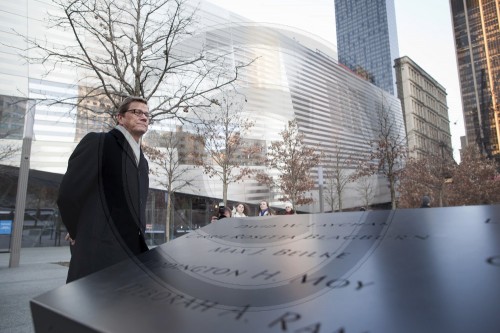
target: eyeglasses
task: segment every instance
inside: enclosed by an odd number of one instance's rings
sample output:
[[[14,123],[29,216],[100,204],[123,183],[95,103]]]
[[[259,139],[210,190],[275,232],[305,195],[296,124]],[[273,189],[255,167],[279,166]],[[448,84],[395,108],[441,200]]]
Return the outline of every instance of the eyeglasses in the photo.
[[[130,109],[125,112],[132,112],[135,116],[140,117],[140,116],[144,116],[149,120],[151,120],[151,114],[149,112],[145,112],[139,109]]]

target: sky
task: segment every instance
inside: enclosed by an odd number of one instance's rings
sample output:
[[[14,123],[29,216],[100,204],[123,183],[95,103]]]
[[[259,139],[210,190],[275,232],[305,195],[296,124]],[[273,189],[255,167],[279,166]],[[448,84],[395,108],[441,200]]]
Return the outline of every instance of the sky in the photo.
[[[395,4],[399,51],[399,55],[409,57],[446,89],[451,134],[455,158],[458,162],[458,150],[460,146],[460,136],[465,135],[459,84],[449,4],[448,0],[394,0]],[[215,0],[208,0],[212,3],[234,12],[253,21],[288,26],[294,29],[298,29],[317,36],[329,43],[336,45],[334,4],[334,0]]]

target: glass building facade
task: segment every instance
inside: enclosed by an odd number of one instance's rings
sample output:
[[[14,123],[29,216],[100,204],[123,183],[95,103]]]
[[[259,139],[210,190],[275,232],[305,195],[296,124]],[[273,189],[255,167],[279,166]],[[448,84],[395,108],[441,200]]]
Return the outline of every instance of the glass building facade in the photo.
[[[249,23],[208,3],[201,3],[199,13],[203,29],[197,37],[185,41],[186,50],[194,43],[202,43],[213,52],[233,51],[227,56],[243,61],[255,59],[254,63],[243,71],[238,82],[238,92],[247,97],[244,112],[255,122],[255,126],[245,134],[245,139],[265,146],[280,138],[279,134],[290,119],[297,119],[300,131],[304,132],[307,144],[318,146],[323,153],[331,153],[339,145],[345,157],[361,162],[369,156],[369,142],[376,137],[377,110],[385,108],[389,111],[399,133],[404,137],[404,126],[400,101],[394,96],[365,80],[338,64],[335,51],[315,40],[288,30]],[[112,124],[107,117],[88,118],[84,111],[65,104],[54,104],[43,101],[48,97],[63,97],[67,100],[76,100],[87,87],[80,85],[72,68],[60,68],[47,76],[42,66],[23,63],[16,48],[2,48],[0,68],[0,97],[36,100],[31,169],[44,173],[60,176],[66,172],[68,158],[78,142],[86,132],[107,130]],[[64,44],[69,35],[43,26],[39,13],[55,10],[48,1],[28,0],[29,6],[14,2],[1,2],[0,7],[0,39],[7,45],[19,45],[24,41],[11,30],[18,29],[30,36],[45,36],[56,43]],[[222,185],[195,166],[189,165],[185,170],[195,179],[193,187],[182,191],[186,199],[179,201],[178,193],[174,220],[188,221],[192,224],[205,225],[209,220],[209,207],[222,197]],[[251,179],[229,186],[228,200],[256,204],[261,200],[269,200],[272,206],[281,207],[278,194]],[[149,219],[164,219],[158,211],[164,204],[165,189],[152,175],[150,185],[154,192],[148,214]],[[194,132],[188,120],[182,124],[169,120],[154,123],[150,128],[151,134],[163,131],[176,131],[187,137]],[[373,205],[390,202],[387,183],[384,177],[375,175],[373,179]],[[343,201],[344,208],[360,207],[362,203],[353,183],[347,187]],[[1,105],[0,114],[22,115],[25,110],[16,109],[23,104],[7,104]],[[305,212],[319,212],[319,191],[317,187],[311,194],[316,202],[298,209]],[[108,108],[101,101],[88,101],[87,108]],[[20,163],[16,160],[0,162],[15,167]],[[186,141],[183,149],[198,148]],[[20,121],[15,117],[10,122],[14,127]],[[53,201],[48,200],[43,205],[55,205]],[[333,165],[322,165],[327,171]],[[336,208],[325,206],[325,212]],[[317,178],[318,170],[313,170],[313,176]],[[21,144],[20,136],[16,135],[17,143]],[[214,198],[205,201],[199,198]],[[219,98],[216,94],[210,98]],[[189,111],[184,117],[190,117]]]
[[[343,64],[379,87],[395,95],[395,76],[393,68],[393,60],[399,57],[394,0],[335,0],[335,10],[338,56],[339,62]]]
[[[475,144],[487,155],[498,155],[500,151],[500,111],[499,107],[500,81],[500,0],[450,0],[460,85],[467,144]]]

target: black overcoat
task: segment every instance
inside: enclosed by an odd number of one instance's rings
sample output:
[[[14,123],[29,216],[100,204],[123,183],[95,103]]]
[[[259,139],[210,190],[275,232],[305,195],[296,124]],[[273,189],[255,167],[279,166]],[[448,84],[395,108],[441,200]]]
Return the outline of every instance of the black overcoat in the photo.
[[[141,150],[139,165],[137,165],[133,152],[124,135],[116,128],[107,133],[89,133],[79,143],[70,157],[67,171],[62,181],[57,202],[63,222],[75,243],[72,247],[72,253],[67,281],[70,282],[119,262],[126,258],[147,251],[144,235],[146,221],[145,210],[149,185],[148,164]]]

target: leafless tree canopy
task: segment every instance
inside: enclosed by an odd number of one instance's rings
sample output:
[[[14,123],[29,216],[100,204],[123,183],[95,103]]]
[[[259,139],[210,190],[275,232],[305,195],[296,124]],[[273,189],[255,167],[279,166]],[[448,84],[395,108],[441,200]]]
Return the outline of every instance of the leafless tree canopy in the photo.
[[[399,177],[404,167],[404,163],[408,152],[406,136],[400,131],[400,127],[391,116],[390,108],[384,100],[382,105],[377,112],[376,126],[375,131],[375,139],[369,142],[370,152],[367,161],[358,166],[358,176],[364,176],[377,173],[384,175],[388,181],[390,192],[392,209],[396,209],[397,200],[396,193],[396,189]]]
[[[471,145],[462,151],[461,158],[461,162],[454,171],[449,191],[449,201],[450,205],[469,205],[492,204],[496,204],[500,203],[500,178],[498,172],[498,166],[495,161],[481,154],[476,145]]]
[[[372,180],[369,176],[365,176],[358,179],[357,180],[355,189],[358,194],[362,200],[363,207],[361,208],[367,209],[369,209],[368,208],[372,202],[374,194],[375,185]]]
[[[175,192],[188,188],[194,185],[194,174],[187,172],[194,167],[181,162],[187,160],[183,157],[184,151],[183,146],[183,142],[186,137],[183,132],[166,132],[159,134],[153,133],[148,136],[149,145],[143,145],[142,149],[149,158],[151,173],[155,175],[159,183],[164,186],[168,194],[167,199],[167,204],[165,225],[166,239],[169,240],[170,236],[169,232],[171,224],[172,198]]]
[[[249,64],[234,64],[231,52],[218,49],[208,49],[203,46],[200,38],[195,35],[197,31],[196,10],[184,0],[52,0],[61,11],[61,16],[50,15],[48,19],[50,28],[70,32],[75,42],[68,45],[59,45],[52,42],[33,39],[28,40],[30,47],[38,55],[28,58],[30,62],[43,64],[49,72],[63,68],[73,68],[78,74],[78,85],[86,87],[79,97],[78,106],[85,107],[82,101],[90,99],[102,101],[104,96],[110,106],[106,112],[112,113],[124,95],[140,96],[153,101],[151,113],[155,119],[178,117],[182,118],[182,112],[196,106],[212,104],[211,94],[219,89],[235,82],[240,69]],[[53,103],[74,103],[69,99],[59,99]]]
[[[10,158],[16,154],[20,151],[20,148],[18,146],[10,145],[3,145],[0,140],[0,161],[2,161],[6,160]]]
[[[440,155],[430,155],[426,157],[416,158],[411,158],[407,160],[403,171],[400,176],[400,182],[399,191],[400,195],[398,207],[405,208],[420,207],[422,201],[422,197],[426,195],[434,199],[433,206],[446,206],[448,195],[446,188],[447,183],[452,177],[455,166],[451,158],[445,158]]]
[[[445,155],[433,156],[417,159],[409,159],[400,178],[400,197],[399,206],[403,208],[420,207],[423,195],[429,196],[432,200],[432,206],[448,206],[494,204],[500,203],[500,178],[498,172],[498,166],[495,161],[480,153],[476,145],[471,145],[462,150],[461,162],[458,166],[451,158]]]
[[[6,143],[6,141],[5,140],[9,138],[13,132],[18,132],[18,129],[12,129],[10,130],[8,129],[4,131],[0,131],[0,161],[4,161],[11,158],[12,157],[19,152],[20,152],[20,146],[17,146],[12,144]]]
[[[258,173],[257,180],[261,183],[266,184],[282,193],[281,201],[290,201],[294,207],[311,203],[314,200],[306,194],[315,187],[315,183],[310,174],[313,168],[318,166],[322,155],[315,148],[304,145],[304,134],[300,132],[296,120],[288,121],[288,123],[284,130],[280,133],[282,140],[272,142],[268,150],[267,159],[267,167],[278,170],[278,175],[275,177],[267,173]]]
[[[347,152],[343,151],[340,144],[336,142],[333,152],[325,154],[324,164],[330,166],[325,172],[325,198],[327,202],[334,211],[336,207],[341,212],[343,203],[342,198],[344,190],[348,183],[352,181],[351,175],[347,172],[352,163],[351,158]]]
[[[244,134],[253,127],[254,123],[244,111],[244,96],[239,95],[235,92],[224,92],[219,100],[214,101],[214,105],[209,109],[205,108],[198,110],[199,122],[197,129],[197,135],[205,149],[203,156],[199,156],[198,164],[202,166],[206,174],[219,180],[223,187],[223,202],[227,204],[227,192],[229,184],[241,181],[245,177],[249,176],[253,171],[252,167],[261,163],[262,143],[255,140],[244,139]]]

